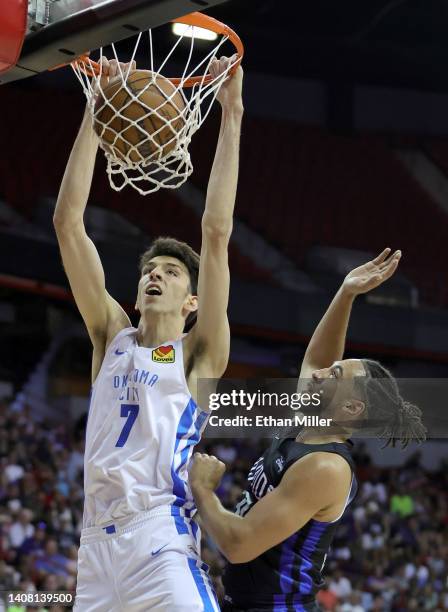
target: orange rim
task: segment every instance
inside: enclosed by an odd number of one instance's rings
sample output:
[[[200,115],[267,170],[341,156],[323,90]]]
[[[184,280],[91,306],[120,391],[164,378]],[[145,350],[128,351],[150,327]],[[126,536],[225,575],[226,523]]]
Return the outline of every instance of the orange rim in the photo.
[[[235,47],[238,57],[238,59],[228,73],[233,74],[241,63],[244,53],[244,47],[240,38],[236,32],[223,23],[211,17],[198,12],[194,12],[182,17],[172,20],[172,23],[179,23],[191,26],[195,26],[206,29],[221,35],[226,36]],[[87,76],[92,77],[100,75],[100,65],[99,63],[89,59],[89,51],[70,63],[82,70]],[[207,84],[213,81],[212,75],[190,77],[182,82],[182,78],[178,77],[168,78],[175,86],[191,87],[199,83]],[[55,70],[68,64],[64,64],[50,69]]]

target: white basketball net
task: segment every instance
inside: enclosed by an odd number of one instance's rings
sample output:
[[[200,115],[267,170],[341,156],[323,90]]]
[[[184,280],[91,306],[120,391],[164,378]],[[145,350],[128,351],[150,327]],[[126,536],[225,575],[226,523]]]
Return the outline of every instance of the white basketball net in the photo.
[[[152,31],[139,34],[130,62],[134,60],[139,47],[149,36],[150,63],[146,68],[151,71],[153,79],[142,89],[135,91],[127,83],[132,72],[129,68],[126,72],[119,68],[120,85],[110,99],[105,96],[100,84],[102,74],[89,78],[77,64],[71,64],[82,86],[107,162],[107,172],[111,187],[118,192],[128,184],[144,196],[161,188],[175,189],[184,183],[191,174],[193,169],[188,149],[193,135],[200,127],[208,115],[221,86],[233,65],[229,65],[224,72],[207,84],[204,79],[209,72],[210,64],[229,37],[223,35],[216,46],[200,61],[193,66],[192,59],[195,42],[195,27],[184,25],[185,30],[161,64],[156,69],[154,61]],[[191,39],[187,61],[179,85],[173,85],[168,94],[159,87],[158,78],[163,79],[162,71],[185,36]],[[141,96],[149,87],[156,88],[164,98],[158,108],[151,108],[142,101]],[[142,108],[137,119],[133,120],[125,115],[127,107],[136,103]],[[113,104],[113,98],[126,89],[126,103],[117,109]],[[189,77],[204,74],[198,83],[189,88],[183,88]],[[152,118],[159,128],[151,133],[142,128],[142,124],[148,125]],[[84,65],[94,72],[92,60],[86,59]],[[170,114],[163,113],[164,104],[170,104]],[[131,132],[138,135],[138,143],[128,137]],[[114,59],[118,60],[115,45],[112,45]],[[180,95],[183,101],[183,109],[177,102]],[[107,121],[100,121],[100,115],[107,116]],[[101,47],[99,64],[104,54]],[[107,133],[107,142],[101,137]],[[163,143],[159,138],[163,130]],[[97,100],[100,96],[101,102],[98,106]]]

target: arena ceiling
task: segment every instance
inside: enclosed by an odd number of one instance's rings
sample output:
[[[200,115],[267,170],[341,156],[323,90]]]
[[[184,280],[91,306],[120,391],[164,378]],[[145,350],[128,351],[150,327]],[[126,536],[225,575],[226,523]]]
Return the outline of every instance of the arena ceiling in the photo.
[[[232,0],[207,12],[236,28],[243,39],[248,42],[245,64],[248,70],[329,80],[444,91],[448,90],[448,2],[444,0],[362,0],[310,0]]]
[[[335,88],[361,84],[391,87],[401,87],[439,92],[448,92],[448,0],[338,0],[230,0],[206,11],[237,30],[246,45],[245,67],[247,71],[302,78],[322,79]],[[53,86],[55,82],[54,73],[20,82],[26,87]],[[73,88],[77,86],[68,70],[58,75],[58,86]],[[170,36],[165,42],[167,51],[172,42]]]

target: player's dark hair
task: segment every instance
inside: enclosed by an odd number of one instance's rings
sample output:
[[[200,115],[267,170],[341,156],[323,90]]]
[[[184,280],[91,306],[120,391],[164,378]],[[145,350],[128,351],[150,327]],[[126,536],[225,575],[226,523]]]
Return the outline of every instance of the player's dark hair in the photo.
[[[366,372],[366,376],[363,385],[369,420],[378,421],[377,435],[386,441],[383,448],[389,446],[395,447],[399,441],[402,448],[406,448],[411,441],[422,442],[426,439],[426,429],[422,422],[422,412],[418,407],[404,400],[401,395],[396,380],[389,370],[376,361],[364,358],[362,362]]]
[[[176,258],[184,264],[188,270],[190,282],[190,290],[192,295],[197,295],[200,256],[186,243],[170,237],[159,237],[153,241],[147,250],[141,255],[139,265],[140,274],[148,262],[155,257],[160,256],[167,256]],[[186,331],[191,328],[196,320],[197,312],[192,312],[187,316],[185,327]]]

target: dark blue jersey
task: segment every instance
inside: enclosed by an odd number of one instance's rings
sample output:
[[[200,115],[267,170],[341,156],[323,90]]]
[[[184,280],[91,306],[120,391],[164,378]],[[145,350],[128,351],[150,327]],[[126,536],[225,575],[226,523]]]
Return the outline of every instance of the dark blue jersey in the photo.
[[[249,563],[237,564],[228,564],[224,576],[226,599],[236,609],[247,610],[251,609],[272,610],[279,612],[303,612],[316,609],[315,596],[323,583],[322,572],[330,546],[340,518],[332,522],[323,522],[312,519],[285,541],[267,551]],[[313,445],[296,442],[293,438],[274,440],[273,444],[253,466],[248,476],[247,487],[234,511],[242,516],[248,513],[257,501],[278,485],[286,471],[291,465],[306,455],[315,452],[328,452],[340,455],[349,463],[352,473],[352,482],[346,505],[354,498],[357,488],[353,462],[350,452],[351,443],[333,443]]]

